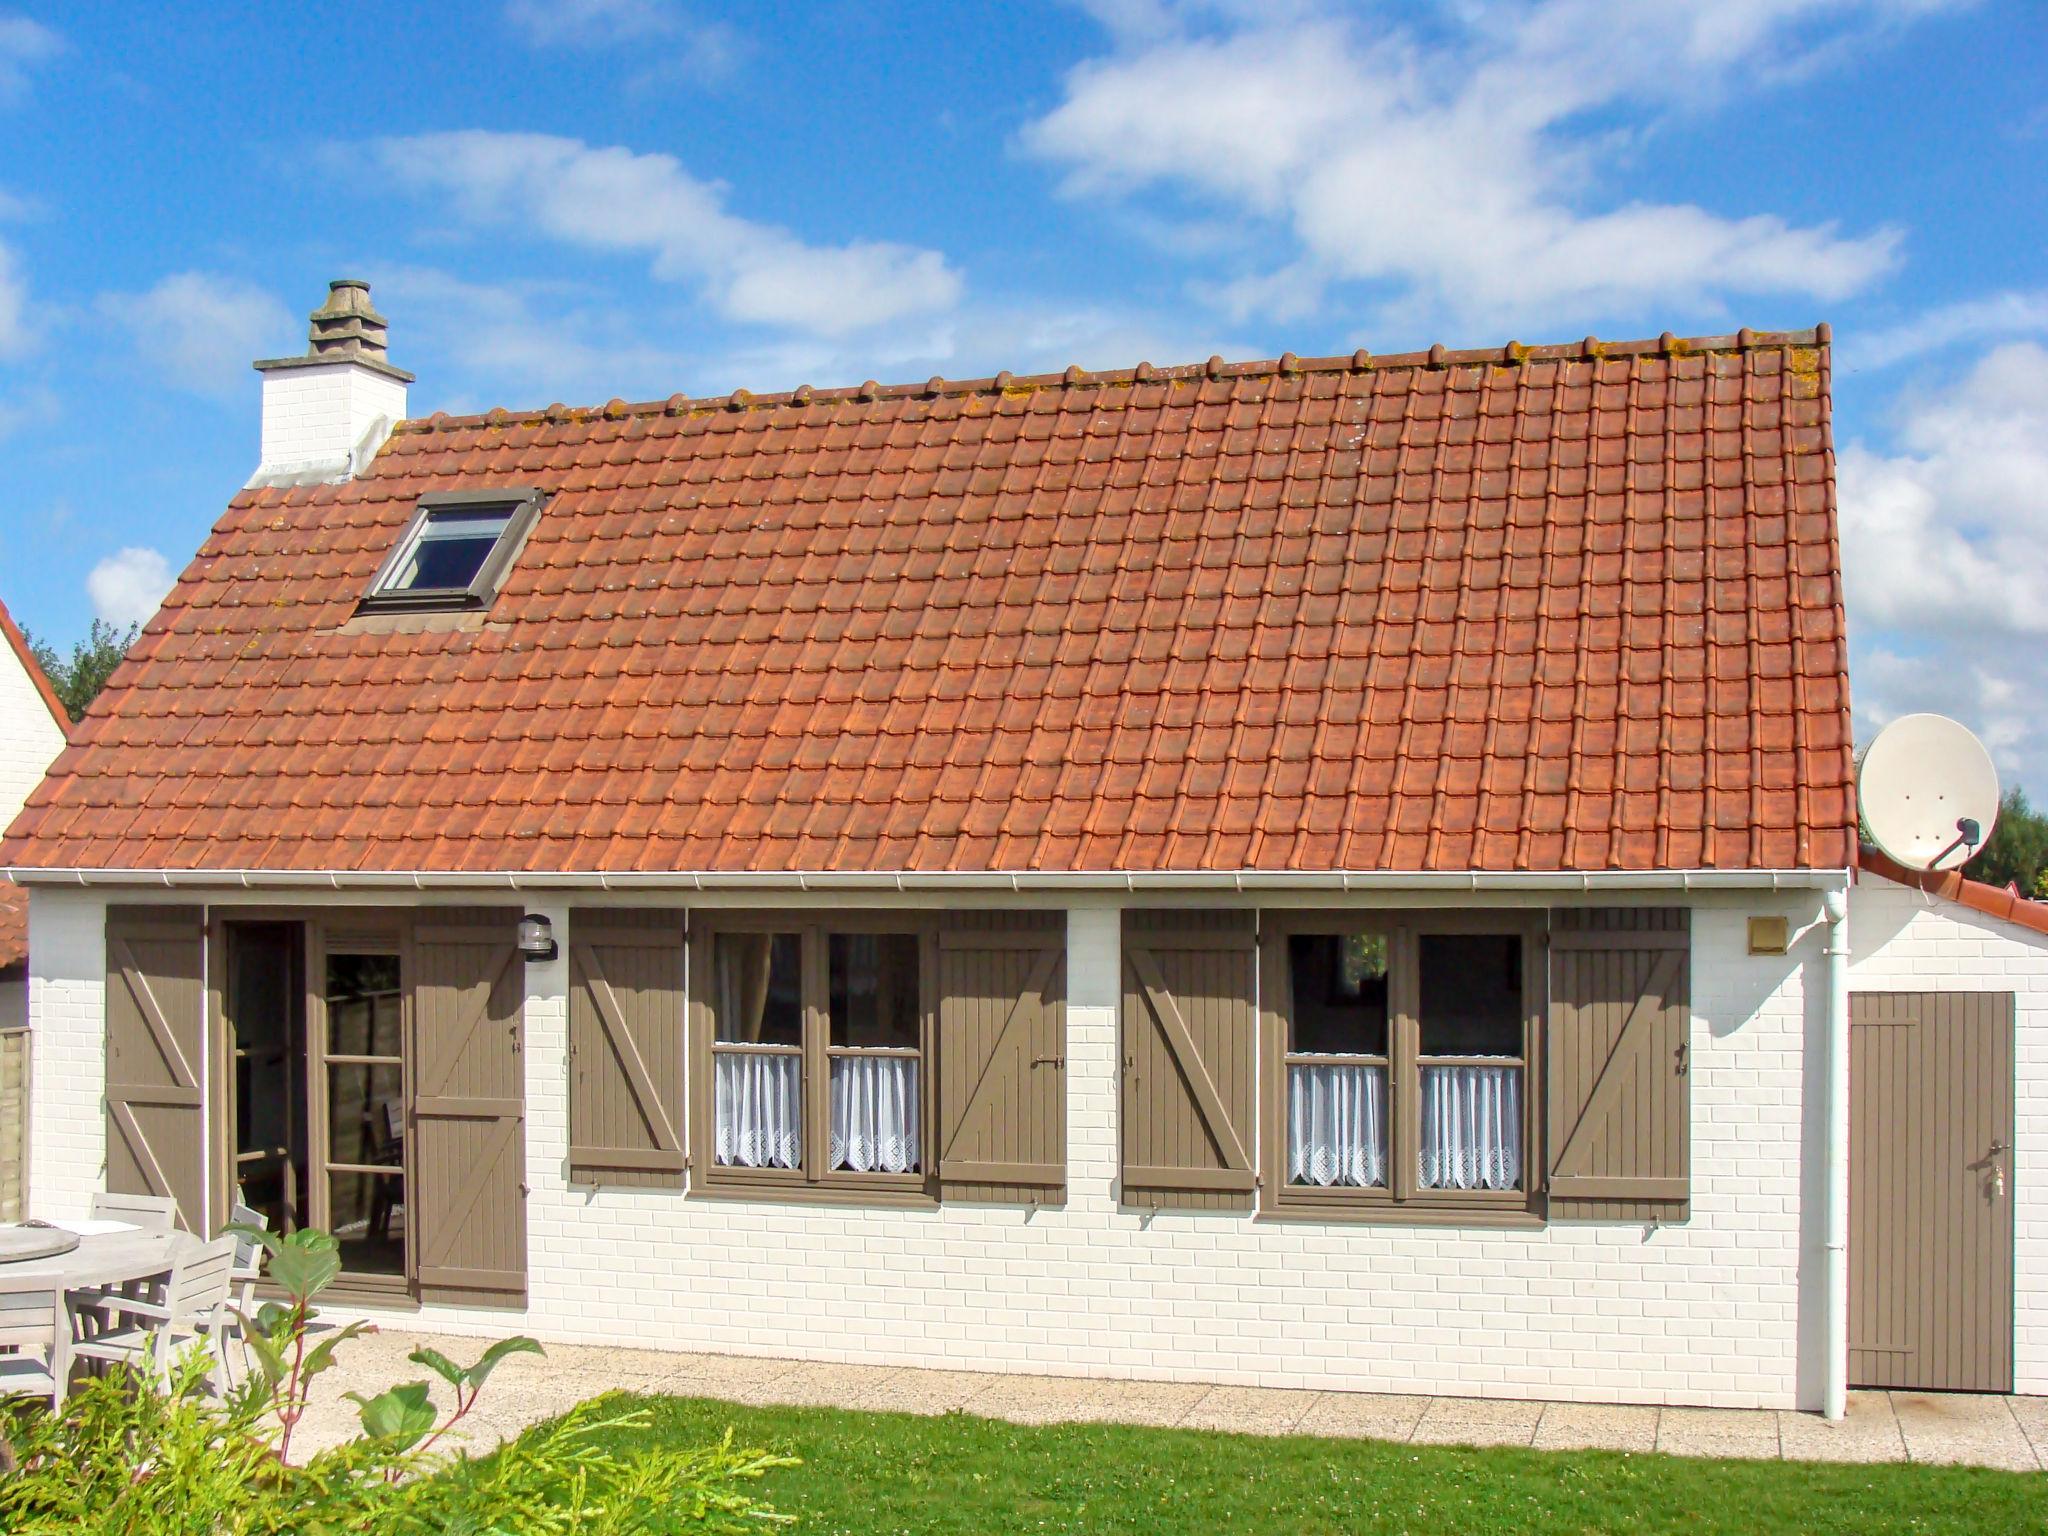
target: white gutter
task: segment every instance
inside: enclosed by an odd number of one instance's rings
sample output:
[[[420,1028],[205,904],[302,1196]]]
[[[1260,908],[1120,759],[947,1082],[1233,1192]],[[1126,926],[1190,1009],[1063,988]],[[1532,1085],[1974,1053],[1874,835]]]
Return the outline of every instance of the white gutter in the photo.
[[[754,872],[686,871],[634,872],[565,871],[493,872],[299,870],[203,870],[10,867],[0,874],[21,884],[219,889],[373,889],[686,891],[799,890],[1069,891],[1402,892],[1537,892],[1563,894],[1632,891],[1842,891],[1850,875],[1845,869],[1784,869],[1547,872],[1541,871],[1104,871],[928,872],[894,871]]]
[[[1825,955],[1826,1021],[1825,1141],[1826,1151],[1825,1199],[1826,1239],[1824,1270],[1827,1320],[1823,1410],[1826,1420],[1841,1420],[1845,1415],[1848,1367],[1849,1089],[1849,948],[1847,890],[1830,890],[1823,899],[1828,927]]]

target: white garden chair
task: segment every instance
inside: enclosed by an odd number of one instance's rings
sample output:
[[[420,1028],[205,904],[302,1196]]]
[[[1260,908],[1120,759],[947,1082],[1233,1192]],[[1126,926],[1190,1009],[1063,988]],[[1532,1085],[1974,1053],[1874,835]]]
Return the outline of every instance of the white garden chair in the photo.
[[[55,1409],[63,1404],[70,1367],[71,1333],[62,1293],[55,1291],[0,1292],[0,1362],[0,1399],[25,1396],[47,1399]]]
[[[98,1192],[92,1196],[90,1211],[91,1219],[119,1221],[148,1230],[173,1230],[177,1219],[177,1202],[171,1197]]]
[[[228,1234],[235,1243],[233,1264],[230,1274],[230,1286],[234,1296],[234,1308],[221,1308],[218,1317],[216,1355],[227,1369],[226,1343],[231,1338],[242,1343],[245,1368],[247,1363],[247,1348],[240,1316],[253,1312],[254,1287],[261,1278],[265,1249],[258,1239],[240,1231]],[[268,1218],[264,1213],[237,1201],[231,1205],[230,1225],[268,1230]]]
[[[94,1294],[91,1303],[109,1314],[109,1327],[71,1346],[73,1357],[100,1363],[118,1363],[154,1373],[169,1386],[178,1346],[193,1342],[206,1342],[226,1375],[227,1365],[220,1347],[220,1329],[233,1278],[236,1238],[230,1234],[215,1239],[172,1268],[160,1302],[119,1294]]]

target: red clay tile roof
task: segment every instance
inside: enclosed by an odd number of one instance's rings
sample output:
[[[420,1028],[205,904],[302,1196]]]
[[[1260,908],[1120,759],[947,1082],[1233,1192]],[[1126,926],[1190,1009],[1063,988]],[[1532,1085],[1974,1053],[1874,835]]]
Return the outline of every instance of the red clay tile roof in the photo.
[[[2019,897],[2000,887],[1965,877],[1958,870],[1935,871],[1917,870],[1898,863],[1875,846],[1866,844],[1860,849],[1859,865],[1861,869],[1958,903],[1971,909],[2048,935],[2048,902]]]
[[[15,973],[24,969],[27,958],[27,927],[28,893],[24,888],[6,880],[0,880],[0,979],[12,979]]]
[[[31,680],[61,731],[68,731],[72,721],[32,651],[24,634],[17,626],[4,604],[0,602],[0,633]]]
[[[1846,866],[1854,859],[1851,749],[1823,331],[1805,333],[1193,367],[794,394],[410,421],[354,483],[239,494],[1,849],[0,866],[358,871],[1620,870]],[[423,491],[538,485],[553,494],[484,625],[419,633],[351,617]]]

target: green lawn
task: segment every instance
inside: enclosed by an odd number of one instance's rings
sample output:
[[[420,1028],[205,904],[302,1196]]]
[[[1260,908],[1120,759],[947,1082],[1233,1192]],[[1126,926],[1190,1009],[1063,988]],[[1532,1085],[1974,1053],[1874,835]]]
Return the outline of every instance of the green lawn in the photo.
[[[926,1533],[1195,1533],[1200,1536],[1374,1532],[1756,1532],[2048,1532],[2048,1475],[1906,1465],[1834,1465],[1695,1460],[1666,1456],[1429,1447],[1354,1440],[1277,1439],[1107,1425],[1020,1426],[958,1414],[935,1418],[816,1409],[748,1408],[702,1399],[650,1398],[651,1424],[618,1435],[619,1448],[713,1442],[731,1426],[738,1444],[801,1457],[804,1465],[770,1473],[761,1490],[808,1535],[922,1536]]]

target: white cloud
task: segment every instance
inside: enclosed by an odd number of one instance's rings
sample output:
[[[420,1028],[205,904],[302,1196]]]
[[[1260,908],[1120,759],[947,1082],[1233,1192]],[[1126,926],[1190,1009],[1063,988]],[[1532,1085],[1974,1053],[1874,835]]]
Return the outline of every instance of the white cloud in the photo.
[[[129,331],[146,372],[159,374],[177,387],[208,395],[223,395],[250,377],[250,364],[259,358],[303,349],[295,343],[299,321],[283,303],[267,291],[235,279],[201,272],[185,272],[169,275],[141,294],[104,294],[99,302],[100,311]]]
[[[1958,715],[1983,734],[2004,766],[2048,787],[2048,594],[2040,551],[2048,545],[2048,349],[2025,340],[1997,347],[1949,387],[1903,401],[1891,452],[1853,441],[1840,451],[1840,496],[1845,583],[1853,631],[1867,647],[1854,670],[1858,714],[1867,729],[1908,708],[1927,707]]]
[[[612,46],[668,36],[684,25],[675,7],[660,0],[510,0],[505,9],[506,18],[532,45],[585,47]]]
[[[61,36],[50,28],[24,16],[0,16],[0,104],[11,104],[20,100],[26,93],[32,69],[61,53],[64,45]]]
[[[0,241],[0,357],[18,356],[29,348],[34,340],[29,318],[28,285],[13,249]]]
[[[619,395],[634,399],[661,398],[686,386],[694,361],[681,349],[660,343],[661,334],[686,335],[683,325],[665,326],[657,316],[611,304],[602,294],[568,283],[482,283],[428,267],[374,268],[380,306],[403,319],[395,360],[437,358],[437,386],[452,384],[477,398],[481,407],[532,408],[557,400],[591,404]],[[443,408],[456,409],[445,399],[436,399]]]
[[[145,623],[152,617],[174,583],[174,575],[165,557],[153,548],[125,547],[96,564],[87,577],[87,591],[97,617],[119,628]]]
[[[1855,29],[1888,25],[1946,0],[1547,0],[1538,6],[1474,0],[1407,27],[1380,11],[1151,4],[1114,6],[1113,50],[1070,71],[1063,100],[1024,131],[1026,151],[1064,167],[1070,193],[1120,197],[1151,189],[1235,208],[1292,236],[1273,263],[1290,274],[1276,292],[1296,304],[1307,273],[1381,286],[1400,304],[1485,323],[1529,321],[1550,329],[1593,316],[1719,304],[1736,295],[1787,294],[1834,301],[1861,290],[1896,264],[1899,235],[1888,228],[1847,235],[1831,224],[1799,225],[1767,211],[1724,213],[1688,203],[1603,200],[1600,173],[1649,128],[1672,113],[1705,108],[1734,87],[1808,68]],[[1260,275],[1226,290],[1240,306],[1257,302]]]
[[[1894,326],[1879,330],[1859,331],[1838,337],[1836,367],[1840,369],[1872,369],[1893,365],[1968,342],[2048,335],[2048,290],[2010,291],[1939,307]]]
[[[641,57],[643,68],[634,80],[642,85],[673,77],[703,81],[722,79],[731,73],[747,50],[743,37],[727,23],[694,19],[669,0],[508,0],[504,16],[528,45],[538,49],[593,51],[629,51]]]
[[[384,170],[411,191],[444,199],[455,216],[475,226],[523,228],[586,250],[644,256],[659,279],[693,285],[720,315],[730,320],[836,335],[947,311],[961,298],[961,279],[940,252],[889,242],[813,245],[778,227],[745,219],[726,211],[724,187],[691,177],[674,157],[544,135],[473,130],[381,140],[374,148]]]

